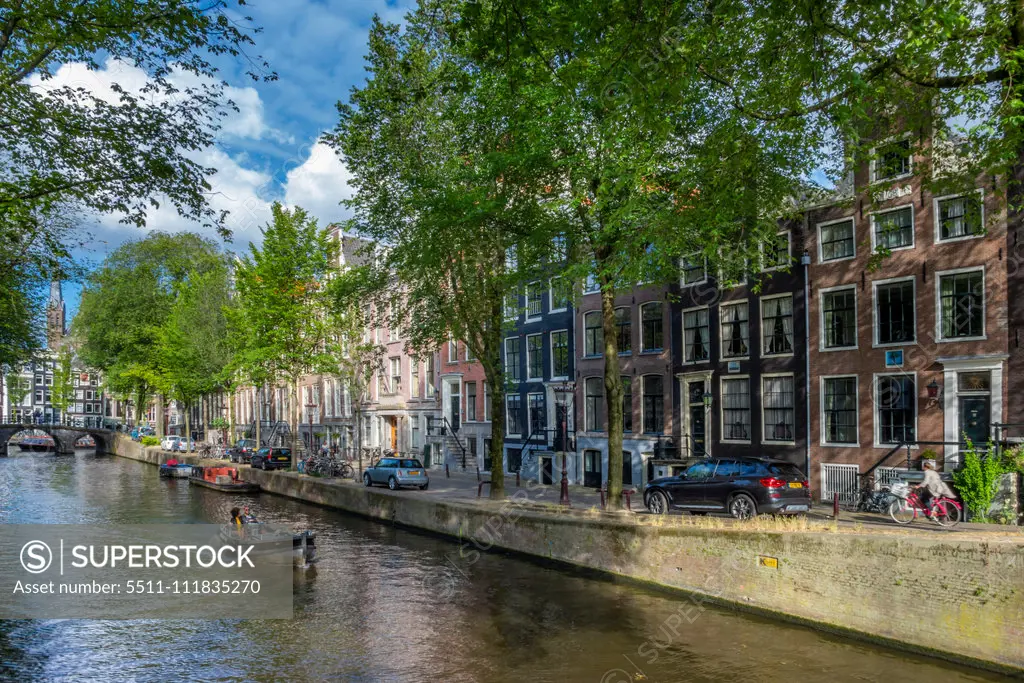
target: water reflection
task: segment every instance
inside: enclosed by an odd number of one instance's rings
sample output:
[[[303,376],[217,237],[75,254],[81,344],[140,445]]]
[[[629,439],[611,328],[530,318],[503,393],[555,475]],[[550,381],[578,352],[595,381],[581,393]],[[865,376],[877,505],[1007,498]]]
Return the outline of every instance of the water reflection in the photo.
[[[764,681],[859,681],[919,677],[931,682],[993,680],[997,677],[719,609],[681,610],[686,600],[576,576],[492,553],[470,563],[459,557],[458,545],[277,497],[229,495],[203,488],[190,488],[187,481],[158,479],[156,468],[127,460],[81,453],[75,457],[20,453],[0,460],[0,523],[170,523],[227,521],[231,507],[249,504],[263,521],[316,530],[320,556],[315,573],[295,577],[295,618],[291,621],[0,621],[0,679],[13,681],[58,680],[144,681],[195,680],[242,681],[375,681],[616,682],[641,672],[652,682],[747,680]],[[679,614],[697,615],[691,624]]]

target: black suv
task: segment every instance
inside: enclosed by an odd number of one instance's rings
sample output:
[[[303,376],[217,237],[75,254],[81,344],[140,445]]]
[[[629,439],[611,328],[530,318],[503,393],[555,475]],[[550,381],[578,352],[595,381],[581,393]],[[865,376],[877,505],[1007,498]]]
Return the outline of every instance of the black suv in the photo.
[[[291,465],[291,448],[276,448],[262,448],[257,451],[251,456],[250,463],[251,467],[264,470],[279,469],[288,469]]]
[[[672,508],[690,511],[694,514],[726,511],[736,518],[746,518],[765,513],[776,514],[794,514],[808,511],[811,507],[811,494],[806,476],[799,468],[787,461],[748,457],[713,457],[692,462],[680,475],[651,480],[644,488],[644,503],[650,512],[664,515]]]
[[[246,463],[250,462],[252,455],[257,451],[255,439],[241,439],[236,442],[234,447],[229,450],[228,454],[231,462],[242,463]]]

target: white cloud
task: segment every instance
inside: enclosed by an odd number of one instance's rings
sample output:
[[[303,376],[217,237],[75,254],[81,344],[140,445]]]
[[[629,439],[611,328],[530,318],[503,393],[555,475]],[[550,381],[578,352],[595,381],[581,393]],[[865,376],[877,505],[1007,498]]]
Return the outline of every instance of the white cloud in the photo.
[[[352,191],[349,185],[351,174],[331,148],[322,142],[317,142],[310,149],[306,160],[300,165],[288,171],[284,187],[284,203],[291,207],[300,206],[319,219],[322,226],[350,216],[351,212],[339,204],[341,200],[351,198]]]

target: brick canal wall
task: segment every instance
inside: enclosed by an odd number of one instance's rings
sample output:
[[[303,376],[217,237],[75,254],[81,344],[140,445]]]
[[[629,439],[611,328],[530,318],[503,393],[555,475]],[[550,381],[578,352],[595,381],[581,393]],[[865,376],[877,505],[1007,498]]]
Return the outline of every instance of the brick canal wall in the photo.
[[[258,483],[264,491],[458,539],[463,544],[462,561],[471,564],[480,551],[497,548],[615,575],[659,587],[683,591],[688,597],[680,603],[681,635],[710,602],[714,602],[768,614],[820,628],[994,669],[1024,670],[1024,537],[984,536],[961,533],[864,533],[756,531],[740,528],[702,528],[668,518],[540,512],[533,506],[508,502],[503,505],[445,501],[434,497],[336,484],[291,473],[242,469],[242,478]],[[159,452],[144,453],[137,443],[119,450],[117,454],[148,462],[161,462]]]

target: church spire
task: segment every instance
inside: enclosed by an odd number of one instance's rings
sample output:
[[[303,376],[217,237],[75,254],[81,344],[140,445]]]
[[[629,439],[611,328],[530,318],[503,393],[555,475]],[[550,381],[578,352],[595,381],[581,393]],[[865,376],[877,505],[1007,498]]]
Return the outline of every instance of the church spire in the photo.
[[[47,344],[48,348],[55,351],[59,349],[66,332],[66,308],[63,298],[60,280],[51,281],[49,300],[47,307]]]

